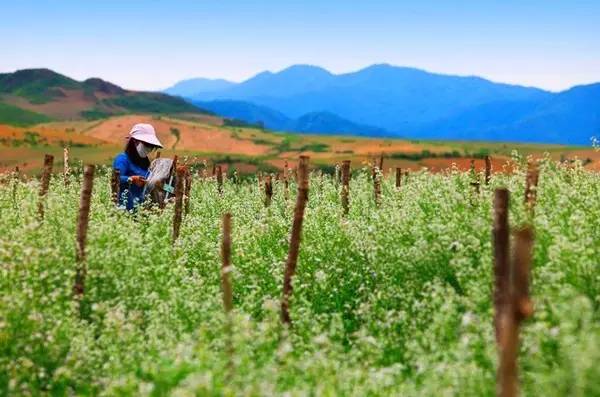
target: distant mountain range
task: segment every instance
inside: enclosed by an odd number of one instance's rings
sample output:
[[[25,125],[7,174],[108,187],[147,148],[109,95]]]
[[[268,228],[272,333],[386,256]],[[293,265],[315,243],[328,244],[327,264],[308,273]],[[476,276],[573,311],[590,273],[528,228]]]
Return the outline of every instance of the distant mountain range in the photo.
[[[98,78],[91,78],[81,82],[47,69],[26,69],[11,73],[0,74],[0,123],[19,125],[27,125],[54,120],[79,119],[97,119],[119,114],[138,113],[171,114],[180,113],[199,114],[207,112],[182,99],[162,93],[130,91]]]
[[[356,72],[336,75],[316,66],[296,65],[276,73],[263,72],[241,83],[234,83],[223,80],[194,79],[181,82],[166,90],[169,94],[182,96],[192,103],[221,115],[254,123],[261,122],[269,128],[302,132],[347,133],[374,136],[393,136],[410,138],[445,139],[467,139],[555,143],[589,145],[591,136],[600,136],[600,83],[575,87],[559,93],[553,93],[536,88],[496,83],[477,77],[466,77],[435,74],[414,68],[398,67],[383,64],[371,66]]]

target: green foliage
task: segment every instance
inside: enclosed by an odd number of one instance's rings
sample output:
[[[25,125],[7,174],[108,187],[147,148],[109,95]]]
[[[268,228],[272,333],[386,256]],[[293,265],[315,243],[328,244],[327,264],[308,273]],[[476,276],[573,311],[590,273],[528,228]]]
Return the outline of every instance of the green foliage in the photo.
[[[80,113],[82,117],[89,121],[97,120],[105,118],[115,114],[100,109],[94,108],[93,109],[87,110]]]
[[[0,102],[0,124],[7,124],[17,126],[27,126],[47,122],[52,120],[51,118],[45,115]]]
[[[82,304],[82,319],[71,297],[75,271],[75,235],[80,186],[76,174],[66,188],[60,178],[52,179],[43,223],[37,220],[38,181],[18,182],[11,178],[0,185],[0,220],[4,230],[0,237],[0,395],[219,395],[494,396],[496,356],[492,318],[492,204],[494,187],[507,186],[511,192],[510,221],[515,228],[529,219],[523,204],[525,169],[519,169],[510,175],[498,175],[474,197],[469,174],[455,170],[442,174],[414,172],[397,192],[393,178],[383,179],[381,207],[375,207],[370,169],[353,169],[350,191],[350,214],[343,218],[337,183],[329,176],[312,175],[291,309],[294,327],[286,330],[279,323],[279,305],[296,185],[290,177],[290,200],[284,200],[282,182],[275,181],[273,203],[266,209],[257,179],[236,184],[227,178],[221,197],[213,180],[193,180],[190,212],[184,219],[180,240],[171,245],[172,204],[163,211],[142,210],[130,215],[111,205],[109,170],[100,170],[95,180],[88,235],[86,292]],[[533,224],[536,231],[531,291],[537,313],[523,327],[519,363],[523,396],[600,396],[600,234],[600,175],[584,170],[578,162],[574,167],[543,161]],[[229,323],[223,313],[220,286],[220,232],[222,213],[233,213],[233,270],[234,310]]]
[[[105,99],[101,102],[107,106],[115,106],[123,108],[130,112],[154,113],[165,114],[172,114],[188,112],[191,113],[205,113],[198,108],[186,102],[182,99],[177,97],[172,97],[168,95],[159,93],[134,93],[113,98]]]
[[[396,152],[389,155],[390,158],[397,159],[404,159],[409,160],[416,161],[428,158],[457,158],[464,157],[458,150],[454,150],[450,152],[436,153],[438,152],[432,152],[429,150],[425,149],[420,152],[409,153],[401,152]],[[466,154],[464,156],[467,157],[470,155]],[[475,157],[474,153],[471,157]]]
[[[238,127],[255,128],[263,130],[265,129],[264,123],[260,121],[253,123],[247,122],[239,119],[231,118],[224,118],[223,121],[223,125],[227,127]]]

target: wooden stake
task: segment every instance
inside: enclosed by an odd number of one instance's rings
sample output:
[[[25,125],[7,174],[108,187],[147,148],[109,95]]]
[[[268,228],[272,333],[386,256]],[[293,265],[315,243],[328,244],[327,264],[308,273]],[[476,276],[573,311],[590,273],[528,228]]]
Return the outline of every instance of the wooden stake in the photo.
[[[374,197],[376,206],[380,206],[381,202],[381,176],[382,178],[381,170],[377,169],[375,169],[375,174],[373,179],[374,187]]]
[[[395,181],[395,185],[398,190],[401,186],[402,171],[401,168],[396,168]]]
[[[84,169],[83,179],[80,197],[80,203],[77,224],[76,247],[76,259],[77,267],[73,291],[75,298],[79,300],[83,296],[85,288],[85,280],[87,272],[86,263],[86,253],[85,248],[86,244],[92,193],[95,165],[86,165]]]
[[[524,199],[526,205],[529,210],[533,211],[536,203],[537,193],[537,188],[539,176],[539,170],[537,166],[533,163],[528,163],[528,169],[526,179],[526,183]]]
[[[491,161],[490,156],[486,155],[485,158],[485,184],[488,185],[489,185],[491,177]]]
[[[499,359],[497,378],[497,396],[502,397],[516,397],[518,393],[518,367],[519,329],[522,322],[533,315],[533,305],[529,296],[529,271],[532,254],[533,242],[533,231],[529,226],[515,232],[515,249],[513,253],[511,274],[507,276],[507,284],[512,280],[509,291],[509,303],[501,315],[499,331],[500,336],[498,345]]]
[[[229,275],[232,269],[231,266],[231,214],[226,212],[223,216],[222,221],[223,232],[221,250],[222,263],[221,276],[221,281],[223,296],[223,301],[225,312],[228,313],[232,310],[233,306],[232,293],[232,287]]]
[[[46,154],[44,158],[44,164],[39,193],[38,212],[40,220],[44,218],[45,211],[45,201],[47,194],[51,177],[54,157],[52,155]]]
[[[111,191],[112,199],[115,205],[119,205],[119,201],[120,179],[120,171],[117,169],[113,169],[111,180]]]
[[[179,236],[180,232],[180,228],[182,219],[182,208],[184,188],[184,180],[186,171],[185,167],[181,166],[177,168],[177,173],[175,193],[175,203],[173,223],[173,244]]]
[[[189,169],[189,168],[186,167],[185,179],[184,200],[184,207],[185,215],[188,215],[190,211],[190,199],[192,180],[192,175]]]
[[[63,152],[63,175],[64,185],[65,187],[69,185],[69,177],[70,173],[69,162],[69,149],[68,147],[64,147]]]
[[[265,191],[265,207],[269,207],[271,203],[272,199],[273,191],[272,183],[272,179],[270,175],[265,176],[265,185],[264,183]]]
[[[341,201],[343,209],[343,215],[347,215],[349,211],[349,188],[350,172],[350,168],[351,160],[344,160],[342,164],[341,175],[342,186],[341,193]]]
[[[299,251],[300,239],[305,207],[308,200],[309,176],[308,166],[309,156],[300,156],[297,169],[298,173],[298,191],[290,240],[290,244],[286,264],[283,288],[283,294],[281,304],[281,318],[283,323],[291,326],[291,320],[289,312],[289,300],[293,292],[292,279],[295,273]]]
[[[221,196],[223,193],[223,175],[221,165],[217,165],[216,168],[216,174],[217,182],[218,192]]]
[[[289,181],[288,176],[289,178],[288,163],[286,159],[284,163],[283,173],[284,193],[284,199],[287,201],[289,198]]]
[[[509,251],[509,226],[508,221],[509,199],[509,191],[504,188],[495,189],[494,210],[493,243],[494,247],[494,286],[493,299],[495,312],[494,317],[494,324],[497,343],[499,340],[499,325],[501,316],[509,301],[509,284],[508,282],[510,274]]]
[[[20,171],[18,166],[16,166],[14,172],[13,177],[13,181],[12,196],[13,208],[16,210],[18,208],[17,197],[17,191],[20,180]]]
[[[383,151],[380,155],[379,162],[379,169],[382,174],[383,174],[383,169],[384,171],[383,166],[384,158]]]

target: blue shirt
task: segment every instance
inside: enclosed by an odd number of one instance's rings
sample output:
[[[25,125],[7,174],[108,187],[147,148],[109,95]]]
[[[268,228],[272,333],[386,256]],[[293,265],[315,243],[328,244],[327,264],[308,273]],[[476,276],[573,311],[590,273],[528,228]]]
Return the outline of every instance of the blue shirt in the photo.
[[[143,201],[143,187],[139,187],[128,182],[128,178],[132,176],[138,175],[146,178],[148,175],[148,169],[139,166],[133,163],[127,155],[126,153],[121,153],[115,157],[112,167],[120,172],[119,197],[119,206],[125,206],[128,211],[132,209]]]

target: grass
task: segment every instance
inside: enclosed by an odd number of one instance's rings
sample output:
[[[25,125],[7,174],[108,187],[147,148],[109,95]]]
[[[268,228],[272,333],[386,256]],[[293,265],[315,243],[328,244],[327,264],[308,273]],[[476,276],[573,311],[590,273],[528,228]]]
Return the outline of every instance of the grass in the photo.
[[[397,192],[392,177],[383,180],[381,207],[375,208],[370,170],[354,168],[350,188],[350,214],[343,218],[336,181],[327,176],[312,175],[291,309],[293,329],[280,326],[279,303],[296,187],[292,177],[289,202],[284,199],[281,183],[275,181],[273,203],[266,209],[256,179],[236,185],[228,178],[221,197],[213,181],[193,181],[190,214],[184,218],[179,241],[171,245],[172,205],[161,211],[142,210],[132,216],[112,207],[108,170],[99,168],[94,187],[88,237],[86,291],[80,315],[71,301],[75,262],[74,242],[80,185],[76,174],[65,188],[60,177],[52,179],[44,222],[37,221],[37,181],[16,184],[12,179],[0,185],[0,218],[5,229],[0,238],[0,395],[286,395],[427,396],[441,395],[494,396],[496,359],[491,296],[492,253],[491,246],[493,188],[505,185],[512,193],[509,217],[514,228],[530,219],[523,205],[524,167],[509,175],[498,174],[474,196],[469,173],[454,171],[442,174],[414,171]],[[598,396],[600,391],[600,272],[597,265],[600,254],[600,176],[596,173],[543,160],[533,225],[536,233],[533,257],[531,294],[535,304],[535,316],[523,326],[519,366],[522,395],[565,396]],[[220,226],[223,212],[233,213],[232,280],[235,306],[229,321],[223,313],[220,285]],[[525,158],[514,158],[522,166]]]
[[[28,126],[51,121],[52,119],[45,115],[0,102],[0,124],[5,124],[19,126]]]

